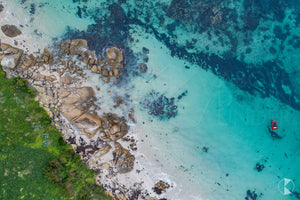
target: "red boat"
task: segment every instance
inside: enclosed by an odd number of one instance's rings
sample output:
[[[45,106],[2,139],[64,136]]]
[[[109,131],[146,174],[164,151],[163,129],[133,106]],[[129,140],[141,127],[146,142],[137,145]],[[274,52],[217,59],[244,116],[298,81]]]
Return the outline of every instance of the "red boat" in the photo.
[[[273,119],[271,123],[272,131],[274,131],[275,129],[278,130],[277,122],[274,120]]]

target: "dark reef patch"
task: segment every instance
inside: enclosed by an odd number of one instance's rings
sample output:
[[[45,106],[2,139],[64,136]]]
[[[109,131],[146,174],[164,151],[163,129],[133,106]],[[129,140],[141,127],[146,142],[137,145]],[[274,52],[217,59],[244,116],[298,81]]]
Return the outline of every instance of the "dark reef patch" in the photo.
[[[178,98],[178,100],[182,99],[182,97],[186,96],[188,92],[186,89],[184,92],[180,94],[177,98]]]
[[[223,6],[222,0],[211,1],[207,0],[201,1],[191,1],[173,0],[171,4],[168,8],[166,13],[169,17],[174,19],[183,24],[187,24],[191,26],[192,30],[195,32],[201,33],[205,31],[217,29],[220,30],[225,30],[232,24],[237,24],[237,15],[236,11],[225,6]]]
[[[104,16],[98,16],[97,13],[93,14],[89,14],[86,10],[86,15],[93,17],[97,24],[89,25],[87,31],[71,30],[70,28],[67,33],[64,37],[68,39],[76,39],[78,38],[87,39],[89,48],[96,51],[96,52],[101,53],[104,48],[108,46],[117,45],[126,46],[129,33],[129,24],[127,23],[127,19],[124,11],[120,5],[115,3],[110,5],[105,9],[107,12],[104,12]],[[96,11],[100,12],[100,9]]]
[[[262,97],[268,97],[273,96],[288,105],[300,111],[300,95],[296,94],[288,74],[281,65],[281,60],[270,60],[258,65],[250,64],[243,62],[244,55],[236,56],[236,50],[238,45],[250,45],[253,41],[252,35],[254,30],[257,30],[258,25],[261,20],[273,20],[281,22],[285,16],[284,10],[293,3],[279,0],[266,1],[250,0],[244,0],[243,5],[245,11],[244,15],[239,16],[236,10],[227,8],[223,1],[219,0],[215,1],[187,1],[173,0],[169,6],[159,3],[155,4],[156,9],[154,9],[154,4],[147,1],[122,9],[126,4],[105,4],[106,7],[101,8],[101,14],[99,14],[100,8],[95,8],[95,13],[89,14],[97,23],[89,26],[87,32],[82,32],[75,30],[69,30],[65,37],[72,39],[77,38],[87,39],[90,49],[102,52],[103,48],[115,44],[122,46],[126,53],[125,57],[129,59],[135,67],[131,67],[124,70],[126,75],[122,79],[132,75],[136,77],[140,73],[136,70],[132,72],[133,69],[139,69],[135,61],[134,55],[128,47],[128,42],[136,40],[130,36],[130,25],[137,25],[143,28],[149,33],[153,34],[157,39],[165,44],[171,50],[171,55],[187,61],[196,64],[206,70],[210,70],[216,75],[234,84],[241,89],[253,95],[259,95]],[[225,35],[229,40],[231,45],[231,49],[223,55],[210,54],[199,51],[188,51],[188,48],[193,49],[195,41],[192,40],[186,41],[184,45],[178,43],[175,38],[174,31],[177,28],[182,28],[198,34],[205,31],[209,34],[213,33],[218,36],[220,42],[224,45],[229,45],[225,41],[222,35]],[[280,27],[275,27],[273,31],[277,38],[283,43],[289,33],[289,29],[283,29]],[[168,24],[164,24],[165,30],[157,29],[158,23],[165,23],[160,20],[163,15],[159,12],[166,12],[165,14],[174,20]],[[300,46],[299,37],[295,37],[287,42],[295,48]],[[238,32],[244,36],[244,40],[238,41],[234,36],[233,31]],[[277,54],[275,47],[267,49],[272,54]],[[283,84],[292,91],[288,95],[283,88]],[[246,49],[246,54],[252,52],[250,47]],[[150,17],[148,11],[152,10],[154,11]],[[237,23],[238,16],[243,23]],[[147,50],[143,49],[144,54],[147,54]],[[159,5],[161,10],[157,12]],[[274,39],[274,45],[276,45],[276,40]],[[146,56],[144,62],[148,61]]]
[[[295,191],[292,193],[293,195],[296,199],[300,199],[300,192]]]
[[[115,46],[123,50],[123,53],[125,58],[124,63],[124,67],[122,70],[122,76],[118,77],[118,82],[115,82],[115,85],[119,86],[123,86],[130,81],[130,76],[138,76],[140,72],[139,67],[137,63],[137,57],[128,46],[129,38],[129,27],[130,23],[128,23],[126,14],[122,7],[118,3],[114,3],[100,10],[103,11],[103,16],[101,16],[97,13],[100,12],[99,8],[96,8],[95,13],[88,13],[87,9],[84,9],[84,16],[92,16],[97,23],[88,26],[87,31],[82,31],[71,29],[69,29],[63,38],[66,39],[74,39],[81,38],[87,40],[89,49],[99,54],[103,57],[105,57],[105,48]],[[147,57],[145,57],[145,61],[149,61]]]
[[[30,5],[30,13],[31,15],[35,14],[36,8],[35,4],[33,3],[31,4]]]
[[[260,172],[266,167],[262,164],[258,163],[257,162],[255,167],[258,172]]]
[[[73,3],[80,3],[81,2],[85,3],[89,0],[73,0]]]
[[[77,13],[76,13],[79,18],[82,18],[81,8],[78,6],[77,7]]]
[[[144,107],[145,108],[149,110],[149,114],[152,115],[159,117],[161,119],[168,119],[176,117],[177,113],[178,113],[177,108],[177,107],[175,104],[175,98],[173,97],[169,98],[164,95],[154,91],[153,91],[149,94],[148,94],[144,101],[142,103]]]
[[[142,50],[144,54],[149,54],[149,49],[145,47],[143,47]]]
[[[281,68],[275,61],[268,61],[262,64],[262,66],[257,66],[243,62],[234,57],[229,56],[224,59],[215,54],[209,55],[202,52],[192,53],[188,52],[185,47],[175,45],[167,35],[163,33],[161,34],[152,27],[146,26],[140,23],[140,25],[151,29],[158,40],[163,41],[171,51],[171,55],[187,60],[192,63],[198,64],[200,66],[205,69],[210,69],[215,74],[222,77],[226,80],[231,82],[241,89],[248,92],[253,95],[259,94],[262,97],[268,97],[273,96],[295,109],[300,110],[300,104],[295,97],[298,96],[294,91],[291,84],[288,73]],[[285,93],[282,84],[290,88],[292,92],[289,94]]]
[[[276,50],[274,47],[270,47],[269,50],[270,53],[274,55],[274,53],[275,55],[277,51]]]
[[[245,200],[257,200],[258,195],[254,192],[256,191],[253,191],[247,190],[246,194],[247,196],[246,195]]]

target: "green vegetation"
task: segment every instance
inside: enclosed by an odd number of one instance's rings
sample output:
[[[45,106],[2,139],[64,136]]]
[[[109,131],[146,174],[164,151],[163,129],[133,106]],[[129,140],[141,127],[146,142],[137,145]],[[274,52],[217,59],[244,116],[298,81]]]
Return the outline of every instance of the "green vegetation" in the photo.
[[[34,199],[36,200],[41,199],[45,200],[52,199],[111,199],[102,188],[95,183],[95,172],[89,169],[80,159],[79,155],[75,154],[70,145],[65,144],[59,132],[51,122],[50,118],[44,110],[40,107],[38,102],[34,101],[35,93],[27,84],[26,81],[20,78],[14,78],[6,79],[1,67],[0,68],[0,199]]]

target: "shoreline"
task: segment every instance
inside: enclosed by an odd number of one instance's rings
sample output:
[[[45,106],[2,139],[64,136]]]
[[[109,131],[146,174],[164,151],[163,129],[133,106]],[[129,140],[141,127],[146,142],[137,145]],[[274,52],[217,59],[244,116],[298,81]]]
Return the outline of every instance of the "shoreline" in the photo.
[[[0,17],[2,17],[1,24],[14,24],[22,33],[16,37],[7,37],[1,30],[1,44],[9,44],[13,49],[15,48],[23,50],[19,64],[18,61],[13,69],[3,67],[7,77],[20,76],[26,79],[31,87],[38,91],[38,95],[36,99],[47,112],[62,135],[67,143],[72,145],[75,152],[81,154],[82,160],[92,169],[98,172],[97,182],[108,191],[112,192],[111,195],[120,199],[130,199],[129,195],[135,195],[139,194],[142,199],[156,197],[157,199],[164,198],[164,192],[159,190],[160,195],[154,193],[155,183],[159,184],[160,181],[164,180],[161,185],[163,188],[170,185],[174,186],[174,183],[168,182],[169,179],[165,177],[161,179],[155,177],[151,178],[149,174],[153,175],[156,173],[150,173],[151,170],[141,165],[147,163],[147,159],[143,153],[130,150],[130,148],[137,149],[138,134],[133,132],[132,123],[133,117],[127,115],[132,112],[131,109],[120,109],[114,105],[109,105],[111,113],[119,109],[118,115],[124,114],[131,125],[130,132],[126,134],[127,139],[117,140],[123,146],[131,151],[129,152],[136,158],[144,159],[144,161],[137,160],[132,170],[124,176],[118,175],[113,170],[106,170],[108,166],[109,160],[113,161],[113,155],[108,156],[104,155],[103,159],[107,161],[104,165],[103,169],[92,166],[99,161],[90,158],[90,153],[86,154],[85,149],[80,144],[82,139],[88,147],[95,146],[99,145],[94,141],[91,143],[90,139],[80,132],[80,130],[65,117],[60,114],[58,105],[62,103],[59,99],[59,93],[52,88],[60,88],[59,84],[50,81],[58,82],[61,80],[60,76],[66,72],[63,70],[61,75],[57,72],[65,67],[76,66],[75,69],[65,69],[70,76],[63,79],[66,82],[60,84],[67,85],[70,78],[76,80],[72,85],[74,93],[74,88],[87,87],[93,88],[93,93],[97,95],[99,87],[96,86],[86,81],[88,75],[84,76],[84,71],[91,75],[100,82],[99,74],[95,74],[87,61],[93,56],[96,61],[99,57],[93,52],[89,51],[87,45],[83,46],[83,51],[79,50],[80,54],[72,56],[66,56],[66,53],[57,49],[52,38],[49,34],[39,34],[38,30],[34,32],[32,28],[34,25],[25,18],[20,18],[20,15],[16,16],[17,10],[11,13],[8,3],[4,3],[4,10],[0,13]],[[117,66],[118,70],[114,75],[116,79],[121,75],[120,70],[123,67],[116,63],[109,63]],[[105,105],[98,105],[97,100],[94,101],[95,109],[99,111],[99,107]],[[114,151],[114,144],[109,144],[111,147],[110,152]],[[104,79],[103,84],[107,85],[108,79]],[[123,183],[129,182],[125,189]],[[102,169],[107,173],[99,173]],[[110,174],[114,174],[115,178],[112,178]],[[82,60],[77,60],[80,55]],[[110,101],[107,98],[106,104]],[[150,166],[154,167],[154,165],[149,163]],[[65,60],[61,59],[65,55]],[[41,63],[36,61],[40,59]],[[120,103],[117,100],[116,105]],[[46,84],[47,88],[43,88]],[[77,147],[81,151],[76,150]],[[102,91],[102,84],[100,86]]]
[[[97,117],[97,109],[99,112],[99,106],[95,105],[96,100],[95,93],[97,89],[90,83],[86,80],[90,80],[82,67],[89,63],[80,61],[71,56],[66,56],[66,60],[62,59],[64,55],[57,59],[56,52],[52,53],[44,48],[44,53],[32,59],[26,52],[20,56],[20,63],[16,62],[16,66],[4,66],[7,77],[20,76],[28,81],[29,85],[39,92],[36,98],[52,119],[58,129],[59,129],[67,143],[72,145],[75,152],[80,154],[84,162],[92,169],[98,173],[97,182],[107,190],[111,195],[120,199],[130,199],[134,198],[149,199],[153,197],[159,198],[165,195],[156,195],[152,189],[157,186],[162,187],[159,192],[168,188],[171,184],[161,180],[157,180],[156,186],[154,180],[149,177],[149,169],[145,169],[137,159],[134,164],[129,160],[135,160],[137,155],[144,156],[142,152],[132,153],[137,150],[136,143],[135,133],[132,131],[128,134],[129,126],[124,132],[121,137],[107,139],[107,135],[101,140],[100,132],[90,135],[85,134],[81,131],[87,128],[95,128],[93,126]],[[85,116],[82,120],[83,125],[70,121],[70,117],[82,118],[82,114],[77,116],[63,116],[68,114],[58,110],[68,101],[75,103],[80,102],[89,102],[94,111],[88,109],[83,112]],[[79,55],[84,55],[88,48],[79,43],[80,48],[74,47],[82,51]],[[62,97],[68,93],[78,94],[80,97],[73,95],[70,99]],[[125,160],[125,167],[123,167],[124,162],[119,162],[116,154]],[[128,126],[126,121],[135,120],[127,115],[124,126]],[[110,131],[113,125],[109,125],[105,131]],[[91,60],[90,55],[86,54],[84,58]],[[116,116],[107,112],[106,118],[110,116]],[[120,52],[117,48],[111,48],[113,51]],[[85,119],[94,120],[91,124]],[[63,91],[60,89],[64,87],[69,89]],[[98,74],[91,72],[95,78]],[[70,109],[76,109],[76,107],[71,107],[66,110]],[[126,159],[129,159],[128,163],[126,165]],[[62,47],[60,52],[64,51]],[[124,139],[118,139],[126,136]],[[11,45],[9,48],[14,49]],[[2,47],[6,45],[2,43]],[[74,65],[70,64],[74,61]],[[76,62],[80,62],[78,66]],[[98,119],[103,119],[103,116]],[[125,157],[122,157],[125,152]]]
[[[297,134],[297,118],[299,111],[293,107],[298,94],[295,85],[297,77],[289,73],[298,69],[296,63],[286,64],[296,58],[296,41],[273,45],[272,40],[281,41],[289,41],[297,35],[293,15],[286,13],[283,22],[262,19],[255,30],[231,31],[232,27],[245,25],[244,21],[233,22],[230,13],[238,15],[239,20],[246,19],[240,7],[233,3],[229,13],[221,13],[230,7],[227,3],[217,5],[213,2],[207,3],[208,8],[217,8],[226,20],[219,24],[229,27],[228,32],[217,26],[202,27],[204,32],[193,32],[184,28],[181,20],[175,24],[176,16],[170,16],[168,11],[176,11],[176,5],[168,1],[152,3],[147,1],[139,5],[132,1],[121,2],[93,1],[48,2],[44,0],[36,1],[31,0],[21,1],[12,0],[3,3],[4,7],[2,13],[0,8],[1,26],[5,26],[0,32],[0,36],[6,49],[0,56],[0,62],[6,66],[7,74],[25,77],[40,95],[36,98],[47,111],[65,139],[88,166],[99,174],[97,180],[100,185],[104,185],[111,195],[123,199],[171,200],[188,199],[238,199],[261,194],[270,199],[276,199],[280,193],[277,185],[283,177],[295,180],[295,184],[299,185],[296,150],[299,145],[299,138]],[[269,132],[270,120],[278,122],[281,139],[272,137]],[[277,38],[282,34],[277,30],[286,30],[288,24],[290,33],[284,33],[286,39]],[[281,64],[269,59],[275,56],[276,50]],[[244,42],[243,37],[253,35],[253,41]],[[198,21],[190,19],[191,24],[186,27],[190,28]],[[274,77],[274,79],[265,79],[259,74]],[[293,101],[287,102],[281,100],[291,97]],[[266,25],[270,25],[269,30],[260,29]],[[149,19],[147,10],[154,11]],[[261,55],[260,59],[252,61],[257,55]],[[237,37],[227,38],[228,33]],[[7,37],[5,33],[18,36]],[[246,75],[237,79],[239,73]],[[285,57],[288,50],[291,57]],[[239,49],[231,49],[231,44]],[[268,47],[272,47],[272,52],[268,52]],[[253,13],[261,14],[260,9]],[[266,64],[259,63],[266,60]]]

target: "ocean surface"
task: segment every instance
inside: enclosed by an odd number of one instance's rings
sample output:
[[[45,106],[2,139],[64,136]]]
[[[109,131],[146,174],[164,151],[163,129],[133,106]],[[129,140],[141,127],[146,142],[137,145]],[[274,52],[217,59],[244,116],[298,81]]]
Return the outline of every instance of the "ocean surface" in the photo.
[[[4,7],[11,8],[3,20],[18,26],[23,25],[23,30],[30,35],[30,40],[26,44],[34,43],[36,48],[43,48],[63,39],[73,39],[82,38],[88,41],[89,48],[104,56],[104,48],[116,45],[123,49],[125,54],[125,66],[123,74],[118,82],[107,84],[101,79],[93,80],[101,89],[101,94],[97,94],[98,102],[104,112],[112,111],[126,115],[133,108],[136,124],[131,124],[131,132],[138,139],[138,152],[136,156],[149,171],[149,176],[154,179],[167,181],[172,185],[163,196],[168,199],[227,200],[254,199],[255,194],[258,200],[293,200],[300,199],[300,135],[299,131],[300,109],[300,0],[130,0],[63,0],[2,0]],[[128,105],[112,110],[111,97],[122,97]],[[271,120],[277,121],[278,130],[271,131]],[[140,64],[147,66],[147,72],[141,72]]]

